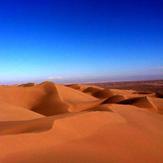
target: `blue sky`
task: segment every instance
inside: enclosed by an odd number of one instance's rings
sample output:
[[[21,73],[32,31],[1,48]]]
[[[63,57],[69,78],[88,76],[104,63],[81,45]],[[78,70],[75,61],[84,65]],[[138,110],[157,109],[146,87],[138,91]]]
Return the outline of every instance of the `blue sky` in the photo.
[[[154,79],[161,78],[163,74],[163,0],[75,0],[0,0],[0,83],[52,80],[58,82],[73,82],[106,81]]]

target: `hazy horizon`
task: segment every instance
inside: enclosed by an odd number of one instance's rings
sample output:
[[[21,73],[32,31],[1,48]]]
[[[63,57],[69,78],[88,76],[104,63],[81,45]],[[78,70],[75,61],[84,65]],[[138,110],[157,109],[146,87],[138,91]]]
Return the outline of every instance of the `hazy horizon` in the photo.
[[[134,1],[126,0],[123,1],[119,0],[77,0],[79,1],[71,0],[22,0],[5,0],[0,2],[0,66],[0,84],[22,82],[50,80],[61,83],[88,82],[116,81],[145,80],[161,79],[163,75],[163,20],[163,0],[132,0]]]

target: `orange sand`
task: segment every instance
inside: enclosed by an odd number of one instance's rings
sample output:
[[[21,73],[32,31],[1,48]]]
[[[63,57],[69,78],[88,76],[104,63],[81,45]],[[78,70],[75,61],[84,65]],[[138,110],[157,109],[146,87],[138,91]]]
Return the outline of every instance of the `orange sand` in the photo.
[[[0,86],[0,163],[88,163],[92,162],[103,163],[163,163],[163,99],[161,95],[142,94],[131,90],[106,89],[98,87],[78,84],[65,86],[56,84],[49,82],[45,82],[38,85],[32,83],[16,86]]]

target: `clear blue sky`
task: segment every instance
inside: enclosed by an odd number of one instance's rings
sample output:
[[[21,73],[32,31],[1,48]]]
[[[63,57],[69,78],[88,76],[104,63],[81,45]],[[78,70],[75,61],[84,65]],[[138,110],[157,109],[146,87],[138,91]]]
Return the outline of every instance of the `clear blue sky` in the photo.
[[[0,83],[22,81],[28,81],[53,80],[57,82],[73,82],[115,80],[129,80],[146,79],[161,78],[163,75],[163,0],[0,0]]]

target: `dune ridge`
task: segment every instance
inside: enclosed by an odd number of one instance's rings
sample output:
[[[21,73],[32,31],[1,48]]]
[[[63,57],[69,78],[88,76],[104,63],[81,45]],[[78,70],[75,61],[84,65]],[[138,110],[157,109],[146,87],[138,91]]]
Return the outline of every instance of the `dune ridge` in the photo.
[[[46,93],[46,95],[42,97],[38,103],[36,105],[32,106],[31,110],[38,113],[48,116],[55,115],[55,114],[59,114],[68,112],[68,109],[69,105],[62,101],[59,95],[56,87],[53,83],[49,82],[46,82],[41,85]]]

